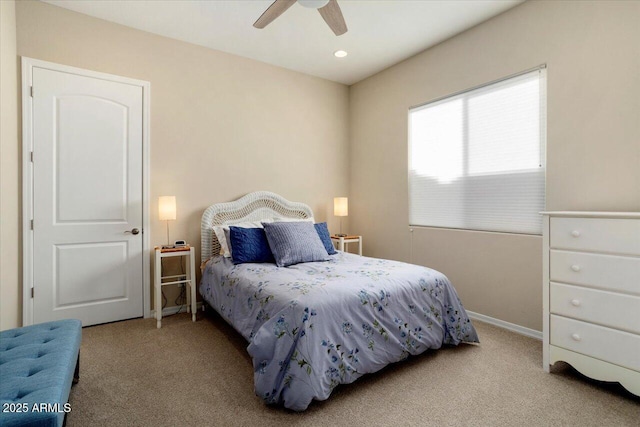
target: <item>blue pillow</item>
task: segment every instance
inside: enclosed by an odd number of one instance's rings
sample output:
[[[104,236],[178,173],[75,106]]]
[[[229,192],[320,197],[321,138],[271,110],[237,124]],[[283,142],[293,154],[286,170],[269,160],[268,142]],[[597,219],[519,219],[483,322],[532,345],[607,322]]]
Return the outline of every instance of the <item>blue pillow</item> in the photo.
[[[297,222],[284,222],[262,223],[272,253],[278,266],[283,267],[304,262],[325,261],[329,259],[328,254],[312,222],[304,221]]]
[[[321,222],[323,223],[319,223],[313,224],[326,250],[329,255],[333,255],[337,253],[331,239],[327,224],[326,222]]]
[[[274,258],[265,235],[265,230],[261,228],[246,228],[230,226],[229,233],[231,248],[231,256],[234,264],[251,263],[274,263]]]

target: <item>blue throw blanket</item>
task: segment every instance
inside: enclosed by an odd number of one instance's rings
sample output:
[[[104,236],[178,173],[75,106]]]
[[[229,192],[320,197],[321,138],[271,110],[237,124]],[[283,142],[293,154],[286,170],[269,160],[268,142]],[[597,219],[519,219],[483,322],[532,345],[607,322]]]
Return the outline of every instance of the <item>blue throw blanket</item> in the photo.
[[[268,403],[277,404],[299,411],[306,409],[312,400],[326,400],[337,385],[351,383],[364,374],[377,371],[389,364],[446,344],[456,345],[462,342],[478,342],[478,337],[452,285],[442,273],[428,268],[394,261],[364,257],[340,252],[327,262],[305,263],[283,268],[270,264],[242,264],[234,266],[230,260],[222,257],[214,257],[207,263],[200,286],[200,292],[208,303],[228,322],[249,341],[248,351],[253,359],[255,392]]]

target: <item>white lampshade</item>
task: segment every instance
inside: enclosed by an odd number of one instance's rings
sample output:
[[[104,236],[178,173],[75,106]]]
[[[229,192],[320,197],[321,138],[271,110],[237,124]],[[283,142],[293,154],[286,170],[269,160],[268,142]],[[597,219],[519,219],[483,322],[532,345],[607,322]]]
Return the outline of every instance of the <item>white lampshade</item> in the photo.
[[[176,196],[160,196],[158,206],[159,220],[176,220]]]
[[[337,216],[341,217],[348,216],[348,198],[346,197],[338,197],[334,198],[334,215]]]

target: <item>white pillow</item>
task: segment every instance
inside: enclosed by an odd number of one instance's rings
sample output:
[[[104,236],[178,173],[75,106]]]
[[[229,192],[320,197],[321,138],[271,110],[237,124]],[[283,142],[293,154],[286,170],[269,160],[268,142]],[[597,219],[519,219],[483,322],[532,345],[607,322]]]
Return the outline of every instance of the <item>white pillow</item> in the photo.
[[[231,258],[231,252],[227,240],[225,236],[225,230],[229,230],[229,227],[232,226],[243,228],[263,228],[261,222],[273,222],[273,219],[266,219],[261,221],[248,222],[244,222],[232,224],[228,224],[221,226],[214,226],[213,230],[220,244],[221,249],[220,254],[227,258]]]

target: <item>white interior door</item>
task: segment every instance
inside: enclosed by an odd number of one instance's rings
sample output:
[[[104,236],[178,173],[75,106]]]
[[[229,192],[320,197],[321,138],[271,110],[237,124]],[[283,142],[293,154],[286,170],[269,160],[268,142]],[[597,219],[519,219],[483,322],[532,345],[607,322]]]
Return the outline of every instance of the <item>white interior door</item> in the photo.
[[[34,66],[32,70],[33,212],[33,323],[66,318],[79,318],[84,326],[143,316],[143,87],[86,75],[77,71],[60,71]]]

